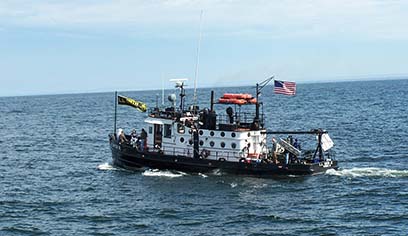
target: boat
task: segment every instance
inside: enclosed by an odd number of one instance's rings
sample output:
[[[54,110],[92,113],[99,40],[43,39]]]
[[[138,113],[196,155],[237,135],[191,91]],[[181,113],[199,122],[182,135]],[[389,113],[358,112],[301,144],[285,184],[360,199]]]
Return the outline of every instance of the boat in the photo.
[[[178,81],[175,87],[179,90],[180,104],[176,107],[176,95],[172,94],[169,98],[172,105],[166,108],[155,107],[149,109],[147,116],[144,121],[144,126],[135,128],[140,131],[142,127],[145,133],[138,137],[135,141],[130,134],[125,134],[123,140],[116,132],[116,114],[115,119],[114,132],[109,135],[109,142],[114,166],[130,169],[144,168],[172,170],[196,173],[206,173],[216,171],[227,173],[257,176],[296,175],[311,175],[325,172],[330,169],[338,169],[338,164],[330,148],[334,145],[327,131],[319,128],[302,131],[269,131],[265,126],[263,110],[263,103],[259,101],[260,91],[271,79],[256,85],[256,92],[255,97],[249,94],[239,94],[229,93],[216,100],[214,91],[212,90],[208,108],[200,109],[197,105],[186,106],[185,81]],[[311,150],[302,150],[295,139],[296,135],[310,136],[314,143]],[[247,112],[248,108],[252,106],[252,112]],[[221,108],[215,109],[216,106],[225,106]],[[117,103],[115,100],[115,115]],[[284,136],[278,139],[278,135]]]

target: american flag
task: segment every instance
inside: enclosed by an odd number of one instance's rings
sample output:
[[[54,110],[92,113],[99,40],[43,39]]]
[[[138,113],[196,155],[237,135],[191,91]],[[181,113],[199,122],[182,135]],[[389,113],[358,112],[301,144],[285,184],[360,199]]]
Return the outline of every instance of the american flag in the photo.
[[[295,95],[296,93],[296,83],[294,82],[282,81],[274,80],[274,93],[278,94],[291,95]]]

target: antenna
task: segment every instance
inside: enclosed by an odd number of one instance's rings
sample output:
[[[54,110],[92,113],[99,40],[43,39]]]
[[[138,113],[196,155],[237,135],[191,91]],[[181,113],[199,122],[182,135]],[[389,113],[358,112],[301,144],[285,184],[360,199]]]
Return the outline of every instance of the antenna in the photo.
[[[164,104],[164,83],[163,72],[161,77],[162,81],[162,107]]]
[[[202,24],[203,10],[201,10],[200,17],[200,18],[199,37],[197,49],[197,55],[196,68],[195,72],[194,87],[194,106],[196,105],[197,101],[197,84],[199,69],[199,63],[200,49],[201,45],[202,29]]]

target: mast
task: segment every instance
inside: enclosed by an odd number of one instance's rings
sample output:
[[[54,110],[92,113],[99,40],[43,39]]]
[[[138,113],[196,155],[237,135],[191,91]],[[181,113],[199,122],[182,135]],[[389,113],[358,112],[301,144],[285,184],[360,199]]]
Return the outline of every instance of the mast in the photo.
[[[174,81],[176,83],[175,88],[181,89],[180,90],[180,95],[179,93],[180,99],[180,111],[183,112],[184,110],[184,99],[185,95],[184,82],[188,80],[187,78],[181,78],[179,79],[170,79],[170,81]]]
[[[196,106],[197,100],[197,84],[199,69],[199,63],[200,49],[201,45],[202,29],[202,22],[203,10],[201,10],[200,19],[199,34],[199,38],[197,48],[197,55],[196,68],[195,72],[194,87],[194,98],[193,102],[194,106]]]
[[[116,130],[117,114],[117,105],[118,101],[117,100],[118,96],[117,95],[117,91],[115,91],[115,97],[114,102],[115,100],[114,109],[114,128],[113,133],[115,136]]]
[[[211,94],[211,100],[210,111],[213,112],[214,108],[213,110],[214,106],[214,92],[212,89]]]
[[[256,87],[256,105],[255,103],[256,107],[256,114],[254,119],[254,123],[255,122],[259,123],[259,105],[260,107],[259,98],[260,93],[259,89],[259,85],[257,82]]]
[[[263,81],[259,84],[257,82],[256,87],[256,112],[254,120],[254,124],[255,122],[258,126],[259,124],[259,115],[260,117],[259,112],[260,114],[259,109],[260,108],[259,95],[261,94],[261,90],[275,77],[273,76],[271,76],[271,77]]]
[[[184,82],[181,82],[180,89],[180,111],[183,112],[184,110],[184,101],[185,93],[184,86]]]

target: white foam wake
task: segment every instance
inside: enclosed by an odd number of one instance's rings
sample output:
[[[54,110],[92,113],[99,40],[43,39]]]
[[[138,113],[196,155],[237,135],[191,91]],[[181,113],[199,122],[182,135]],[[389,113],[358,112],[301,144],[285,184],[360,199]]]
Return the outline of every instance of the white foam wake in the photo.
[[[208,176],[204,174],[200,173],[197,174],[203,178],[207,178]]]
[[[99,170],[113,170],[117,169],[108,163],[104,163],[97,166],[98,171]]]
[[[408,170],[397,170],[381,168],[374,168],[369,167],[365,168],[355,168],[339,170],[330,169],[326,171],[326,174],[338,176],[351,177],[388,177],[392,178],[403,177],[408,177]]]
[[[148,169],[142,173],[143,176],[156,177],[166,177],[170,178],[181,177],[187,175],[186,173],[182,172],[174,172],[161,170],[153,169],[154,170]]]

